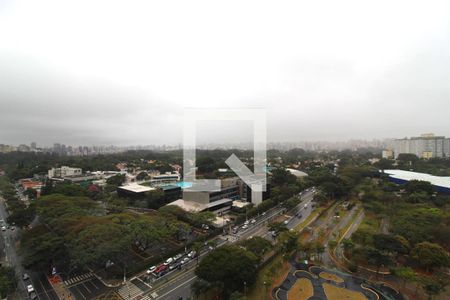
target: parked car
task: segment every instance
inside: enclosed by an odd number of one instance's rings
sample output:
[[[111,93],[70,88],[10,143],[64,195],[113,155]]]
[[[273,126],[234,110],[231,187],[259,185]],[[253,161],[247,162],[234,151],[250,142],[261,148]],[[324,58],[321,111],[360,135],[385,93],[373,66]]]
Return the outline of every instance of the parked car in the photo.
[[[149,274],[153,273],[156,269],[158,267],[154,266],[152,266],[147,270],[147,274]]]
[[[167,259],[164,263],[165,266],[166,264],[166,266],[172,263],[173,261],[174,263],[174,259],[171,257]]]
[[[164,265],[160,265],[158,268],[157,266],[157,269],[152,273],[158,276],[161,276],[161,273],[168,269],[168,266],[163,264]]]
[[[167,268],[163,270],[158,274],[158,277],[161,277],[165,275],[170,271],[169,268]]]
[[[286,220],[282,223],[284,223],[284,225],[288,225],[289,221],[290,220]]]
[[[175,261],[176,261],[180,260],[183,256],[183,254],[177,254],[177,255],[173,257]]]
[[[249,224],[249,220],[246,220],[244,223],[244,225],[248,225]]]
[[[6,226],[2,226],[1,229],[2,231],[6,231],[7,227],[6,229]]]
[[[177,268],[180,268],[181,267],[181,263],[179,262],[175,263],[174,263],[169,266],[169,270],[173,270]]]
[[[192,250],[194,251],[192,251],[188,253],[188,257],[192,259],[193,258],[195,258],[197,254],[196,251]]]
[[[153,272],[153,274],[157,274],[158,273],[165,268],[167,268],[167,266],[163,264],[160,265],[156,267],[156,268]]]
[[[190,257],[184,257],[181,261],[180,263],[183,264],[187,263],[190,259],[188,258]]]
[[[253,219],[249,222],[252,224],[256,223],[256,221],[257,220]]]
[[[266,212],[264,212],[260,215],[265,216],[266,214]]]
[[[35,292],[34,288],[31,284],[27,286],[27,290],[28,294],[33,293],[31,292]]]
[[[246,224],[242,226],[242,229],[247,229],[248,228],[248,224],[247,226]]]

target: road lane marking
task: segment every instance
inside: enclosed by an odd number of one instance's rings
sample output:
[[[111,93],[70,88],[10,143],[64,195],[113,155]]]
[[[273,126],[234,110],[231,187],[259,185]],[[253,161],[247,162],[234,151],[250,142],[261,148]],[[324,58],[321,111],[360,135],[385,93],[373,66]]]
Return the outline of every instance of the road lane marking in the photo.
[[[46,290],[46,289],[42,283],[40,278],[38,278],[38,281],[47,297],[47,298],[51,299]]]
[[[82,285],[88,292],[90,295],[92,293],[90,289],[87,287],[85,283],[82,284]]]
[[[94,282],[93,280],[90,281],[88,281],[98,289],[100,289]]]
[[[170,290],[164,294],[159,296],[159,298],[164,297],[181,287],[185,285],[193,280],[197,278],[197,276],[195,276],[193,277],[179,285]]]

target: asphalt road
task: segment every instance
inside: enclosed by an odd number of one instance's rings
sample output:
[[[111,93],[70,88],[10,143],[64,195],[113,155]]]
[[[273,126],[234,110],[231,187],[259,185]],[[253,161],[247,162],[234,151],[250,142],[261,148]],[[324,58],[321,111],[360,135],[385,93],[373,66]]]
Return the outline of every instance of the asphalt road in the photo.
[[[58,300],[58,298],[44,274],[40,273],[40,274],[29,271],[24,269],[21,264],[21,260],[16,250],[16,243],[19,242],[21,235],[21,228],[15,228],[15,230],[8,229],[7,231],[2,231],[1,236],[6,265],[15,267],[15,269],[18,280],[18,288],[16,291],[16,296],[20,299],[28,299],[28,295],[26,287],[27,285],[32,284],[35,290],[39,300]],[[6,210],[4,198],[0,198],[0,218],[6,221],[8,214]],[[27,273],[31,279],[24,281],[21,276],[25,273]]]
[[[191,294],[191,287],[196,278],[195,273],[196,264],[194,259],[189,265],[183,266],[183,271],[176,271],[179,273],[175,273],[171,277],[159,279],[160,280],[167,280],[164,284],[159,285],[145,294],[152,299],[165,300],[170,300],[187,299]],[[231,244],[250,237],[251,236],[261,236],[273,240],[266,226],[268,222],[276,218],[282,214],[285,209],[280,207],[277,207],[270,210],[264,215],[255,218],[256,222],[253,224],[249,224],[248,228],[243,230],[241,225],[237,234],[233,235],[222,236],[223,241],[222,244]],[[286,225],[288,229],[292,229],[309,217],[313,209],[311,204],[314,194],[313,192],[305,192],[301,197],[302,201],[295,209],[291,210],[293,214],[285,217],[290,221]],[[302,216],[299,218],[294,216],[296,212],[301,212]],[[207,254],[207,251],[200,256],[202,257]]]
[[[8,229],[5,231],[1,231],[1,236],[3,249],[4,259],[5,264],[15,268],[16,274],[20,279],[23,273],[23,269],[20,262],[19,258],[16,252],[15,246],[16,242],[20,239],[20,229],[16,228],[15,230]],[[5,200],[0,197],[0,219],[4,219],[5,224],[8,216],[5,205]],[[26,287],[25,283],[21,280],[19,280],[18,288],[16,292],[18,296],[23,297],[27,297]]]
[[[94,276],[89,274],[84,274],[81,276],[76,276],[79,278],[87,278],[85,279],[70,285],[68,288],[71,294],[78,300],[85,300],[92,299],[107,292],[111,288],[106,287],[101,281]]]

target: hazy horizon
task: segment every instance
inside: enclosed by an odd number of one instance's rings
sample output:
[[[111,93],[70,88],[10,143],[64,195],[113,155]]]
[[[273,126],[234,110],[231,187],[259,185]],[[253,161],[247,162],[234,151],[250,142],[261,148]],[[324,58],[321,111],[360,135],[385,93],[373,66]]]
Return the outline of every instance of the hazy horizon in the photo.
[[[72,145],[172,145],[182,143],[182,108],[266,108],[267,114],[268,142],[341,141],[360,139],[367,140],[416,136],[428,132],[450,137],[450,123],[447,118],[450,108],[450,3],[446,1],[409,1],[364,3],[360,1],[320,1],[311,3],[251,1],[229,1],[225,3],[168,1],[162,3],[101,1],[78,1],[70,4],[59,1],[20,2],[0,1],[0,144],[28,144],[33,141],[45,146],[56,142]],[[233,143],[248,142],[251,137],[251,127],[247,123],[202,126],[199,143]]]

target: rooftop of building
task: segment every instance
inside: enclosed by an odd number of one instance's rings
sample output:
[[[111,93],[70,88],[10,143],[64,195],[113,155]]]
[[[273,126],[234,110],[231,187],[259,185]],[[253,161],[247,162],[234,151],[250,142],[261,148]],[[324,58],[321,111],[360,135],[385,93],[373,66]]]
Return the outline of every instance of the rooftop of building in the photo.
[[[174,201],[166,205],[175,205],[181,208],[186,211],[193,212],[197,212],[212,208],[223,204],[230,203],[230,204],[234,201],[231,199],[226,198],[211,202],[207,204],[203,204],[193,201],[186,200],[180,199]]]
[[[159,187],[164,191],[168,190],[181,189],[181,187],[177,185],[163,185]]]
[[[190,201],[181,199],[179,199],[167,204],[168,205],[173,205],[177,206],[186,211],[191,212],[198,212],[203,210],[207,208],[208,207],[204,204],[201,204],[194,201]]]
[[[384,170],[384,173],[389,175],[390,177],[402,180],[409,181],[414,180],[425,181],[429,182],[433,185],[450,189],[450,177],[436,176],[429,174],[402,170],[394,169]]]
[[[242,208],[252,203],[250,202],[242,201],[238,200],[234,200],[236,201],[233,201],[233,205],[232,205],[233,207]]]
[[[296,176],[297,177],[304,177],[309,175],[306,173],[295,169],[287,168],[286,170],[290,172],[291,174]]]
[[[142,193],[155,190],[155,188],[147,186],[145,186],[133,183],[128,185],[117,187],[120,189],[131,192],[136,193]]]

